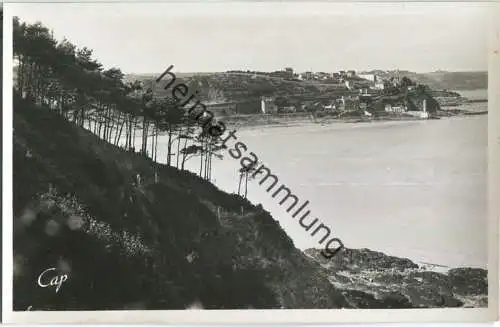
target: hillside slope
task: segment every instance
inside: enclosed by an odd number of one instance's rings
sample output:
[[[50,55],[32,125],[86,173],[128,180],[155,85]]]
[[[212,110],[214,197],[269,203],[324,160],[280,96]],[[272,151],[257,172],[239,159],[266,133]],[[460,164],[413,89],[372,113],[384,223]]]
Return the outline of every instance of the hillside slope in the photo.
[[[410,260],[391,257],[368,250],[346,250],[328,262],[315,251],[304,253],[298,250],[276,221],[260,206],[255,206],[239,196],[226,193],[192,173],[161,165],[159,169],[159,183],[153,183],[153,163],[149,158],[117,148],[45,108],[40,108],[16,96],[14,100],[13,194],[14,200],[14,310],[92,310],[205,308],[209,309],[268,308],[391,308],[465,306],[486,306],[486,271],[470,269],[456,270],[452,278],[421,271]],[[57,275],[67,274],[68,278],[57,293],[53,287],[42,288],[35,285],[40,272],[52,267],[57,268]]]
[[[197,98],[205,103],[220,102],[243,101],[251,99],[257,99],[261,96],[273,95],[274,96],[284,96],[301,95],[311,97],[348,94],[351,93],[343,84],[323,84],[307,81],[291,81],[276,77],[260,76],[249,74],[227,73],[217,73],[197,74],[184,77],[182,73],[176,73],[176,82],[182,82],[189,86],[189,91],[193,93],[197,92]],[[127,82],[138,80],[143,82],[149,87],[154,79],[154,75],[142,75],[128,74],[123,78]],[[159,96],[166,96],[171,90],[165,92],[164,88],[172,79],[169,75],[155,85],[155,93]]]
[[[207,308],[337,308],[349,306],[344,297],[328,282],[326,274],[297,249],[269,213],[235,195],[227,194],[193,174],[164,166],[160,167],[160,183],[152,183],[152,162],[147,158],[127,152],[108,144],[59,116],[16,97],[14,107],[14,244],[15,253],[14,310],[66,309],[78,310],[115,309],[182,309],[194,304]],[[52,267],[69,276],[59,291],[35,286],[40,272]],[[140,184],[134,180],[137,174],[142,176]]]
[[[205,102],[215,102],[236,101],[269,94],[289,96],[293,94],[305,94],[310,96],[329,95],[333,96],[351,93],[341,84],[324,84],[306,81],[289,81],[279,78],[273,78],[248,74],[224,73],[209,73],[189,74],[175,73],[178,79],[188,84],[191,91],[199,90],[198,97]],[[471,90],[487,88],[487,72],[453,72],[441,71],[426,73],[417,73],[409,71],[399,71],[399,76],[405,76],[418,83],[429,86],[433,90]],[[148,83],[160,74],[129,74],[125,76],[125,81],[131,82],[137,79]],[[394,77],[396,72],[389,72],[378,70],[373,70],[364,73],[373,73],[386,78]],[[160,94],[164,92],[161,87],[156,88]]]
[[[488,89],[488,71],[470,72],[457,72],[437,71],[433,72],[424,74],[419,74],[419,76],[426,77],[429,82],[429,86],[435,89],[463,90]]]

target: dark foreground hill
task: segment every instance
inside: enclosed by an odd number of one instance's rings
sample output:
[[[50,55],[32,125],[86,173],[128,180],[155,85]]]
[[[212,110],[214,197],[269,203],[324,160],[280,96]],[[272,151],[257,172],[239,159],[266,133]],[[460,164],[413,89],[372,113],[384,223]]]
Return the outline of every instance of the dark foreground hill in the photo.
[[[358,277],[368,274],[373,267],[363,266],[364,250],[348,250],[359,254],[349,267],[351,274],[346,282],[339,283],[342,273],[318,258],[314,259],[295,248],[292,241],[268,212],[236,195],[226,193],[191,173],[164,166],[159,167],[159,182],[154,184],[152,160],[108,144],[89,132],[70,123],[60,116],[15,96],[14,103],[13,188],[14,210],[14,310],[89,310],[152,309],[180,309],[195,307],[210,309],[268,308],[393,308],[455,306],[468,305],[463,297],[441,298],[439,288],[462,284],[462,291],[484,298],[484,271],[458,275],[456,279],[434,279],[433,286],[424,288],[429,295],[416,301],[405,293],[393,291],[373,291],[374,282],[358,278],[355,284],[348,282],[358,268]],[[41,287],[36,284],[40,273],[49,268],[57,268],[46,278],[64,274],[68,277],[57,293],[55,287]],[[377,282],[388,290],[398,290],[406,285],[398,272],[386,270],[384,278]],[[471,285],[467,279],[472,276],[476,280]],[[418,287],[417,278],[412,285]]]
[[[99,139],[89,132],[75,126],[59,116],[16,97],[14,108],[14,247],[15,251],[14,310],[39,309],[66,309],[81,310],[138,308],[147,309],[183,309],[194,303],[205,308],[333,308],[349,307],[344,296],[329,283],[326,274],[297,249],[276,221],[265,211],[238,196],[225,193],[191,173],[164,166],[160,166],[160,183],[153,183],[152,161],[137,154],[126,152]],[[57,293],[54,288],[37,286],[37,278],[42,271],[55,266],[60,273],[70,276]],[[140,185],[135,182],[137,173],[142,176]]]

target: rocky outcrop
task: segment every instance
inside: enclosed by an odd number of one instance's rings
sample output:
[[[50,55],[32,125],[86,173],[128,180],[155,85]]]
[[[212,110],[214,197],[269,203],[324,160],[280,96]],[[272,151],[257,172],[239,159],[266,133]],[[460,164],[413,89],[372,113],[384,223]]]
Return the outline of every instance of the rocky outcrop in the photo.
[[[451,269],[446,272],[438,272],[424,266],[420,266],[408,259],[389,256],[383,253],[364,249],[344,249],[333,258],[329,260],[325,259],[317,249],[309,249],[304,252],[314,261],[318,262],[328,272],[329,280],[337,289],[341,289],[351,305],[360,308],[411,308],[456,307],[487,307],[487,271],[479,268],[461,268]]]
[[[465,103],[469,100],[467,98],[459,96],[438,96],[434,98],[439,104],[441,107],[452,106],[457,106]]]

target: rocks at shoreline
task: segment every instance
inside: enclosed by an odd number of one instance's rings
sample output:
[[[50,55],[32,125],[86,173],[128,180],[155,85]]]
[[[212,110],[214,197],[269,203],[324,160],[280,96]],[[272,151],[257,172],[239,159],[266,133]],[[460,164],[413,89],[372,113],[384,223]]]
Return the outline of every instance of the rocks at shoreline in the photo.
[[[448,276],[452,283],[454,292],[462,295],[479,296],[483,294],[487,294],[488,290],[487,273],[484,269],[476,268],[457,268],[448,270]]]
[[[363,308],[426,308],[449,307],[487,307],[487,296],[488,286],[486,270],[478,268],[458,268],[450,269],[445,273],[433,271],[426,267],[420,266],[408,259],[391,256],[367,249],[344,249],[333,258],[329,260],[323,257],[318,249],[308,249],[304,252],[310,259],[319,263],[327,272],[329,281],[343,294],[354,307]]]
[[[450,97],[435,97],[435,99],[440,105],[441,106],[457,106],[468,102],[468,99],[464,97],[458,96],[454,96]]]

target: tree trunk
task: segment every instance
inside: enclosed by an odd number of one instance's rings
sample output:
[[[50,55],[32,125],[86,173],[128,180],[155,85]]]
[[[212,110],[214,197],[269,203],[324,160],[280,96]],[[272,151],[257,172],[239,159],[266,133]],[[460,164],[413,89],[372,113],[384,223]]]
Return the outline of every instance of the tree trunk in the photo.
[[[111,104],[109,108],[108,121],[108,131],[107,142],[110,143],[112,139],[114,127],[115,126],[114,121],[115,115],[115,111],[112,105]]]
[[[147,153],[147,145],[148,133],[148,129],[149,125],[145,118],[143,120],[142,143],[141,151],[145,154]]]
[[[128,147],[127,145],[128,150],[131,150],[133,146],[132,144],[133,136],[133,121],[132,117],[129,121],[129,125],[128,140]]]
[[[154,160],[157,164],[158,162],[157,158],[158,146],[158,133],[159,135],[158,127],[156,127],[155,140]]]
[[[85,111],[83,107],[80,110],[80,126],[83,127],[84,127],[85,117]]]
[[[180,144],[181,140],[180,135],[181,137],[181,133],[180,131],[177,139],[177,144],[176,161],[176,168],[179,168],[179,164],[180,148]]]
[[[212,154],[212,148],[210,144],[210,148],[209,152],[207,170],[208,170],[207,179],[209,182],[211,179],[211,170]]]
[[[248,172],[249,171],[245,172],[245,199],[247,198],[248,182]]]
[[[205,162],[204,164],[205,168],[205,172],[204,179],[208,179],[208,159],[210,155],[209,147],[209,143],[207,141],[206,146],[205,153]]]
[[[124,124],[125,126],[125,121],[123,121],[117,134],[115,137],[115,146],[118,146],[121,136],[123,128]]]
[[[157,155],[158,151],[158,137],[159,131],[157,126],[155,138],[155,160],[154,158],[155,164],[155,183],[158,183],[159,181],[159,171]]]
[[[167,166],[171,166],[171,159],[172,141],[172,128],[170,125],[168,128],[168,137],[167,154]]]
[[[156,140],[155,134],[156,128],[156,124],[153,124],[152,129],[151,147],[151,157],[153,160],[153,162],[155,162],[155,158],[154,154],[155,148],[155,138]]]
[[[129,117],[126,117],[124,121],[125,125],[125,138],[124,149],[128,151],[129,147],[129,130],[130,132],[129,126],[130,124]]]
[[[103,126],[104,124],[103,130],[103,134],[102,139],[105,140],[106,140],[107,132],[107,105],[103,113]]]
[[[136,128],[137,118],[134,118],[133,123],[132,130],[133,128],[132,143],[132,147],[135,153],[136,137]]]
[[[186,159],[187,155],[185,151],[187,147],[187,140],[188,142],[187,138],[185,138],[184,142],[183,151],[184,149],[183,154],[181,166],[181,170],[184,170],[185,164]]]
[[[203,143],[204,145],[203,141],[203,137],[201,142],[200,159],[200,167],[199,174],[201,178],[202,176],[203,160],[203,148],[204,150]]]
[[[99,138],[101,138],[102,123],[103,122],[99,121],[98,134]]]
[[[241,172],[239,178],[238,191],[238,195],[240,195],[241,183],[242,183],[243,175]]]

